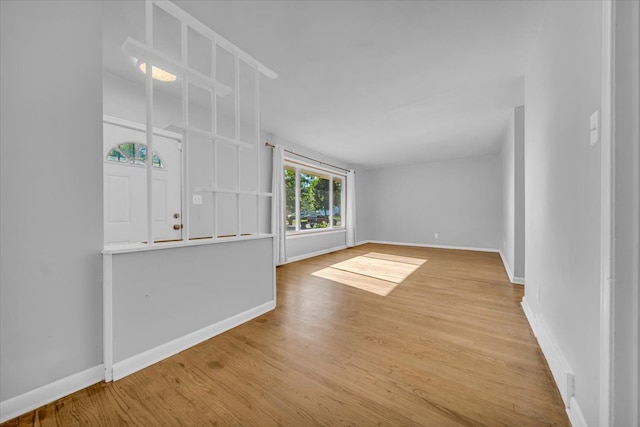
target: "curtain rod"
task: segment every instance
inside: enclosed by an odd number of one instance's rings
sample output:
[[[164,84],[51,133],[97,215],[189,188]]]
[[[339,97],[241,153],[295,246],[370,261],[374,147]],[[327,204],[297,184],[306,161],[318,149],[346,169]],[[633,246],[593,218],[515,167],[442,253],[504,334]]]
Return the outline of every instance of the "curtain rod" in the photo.
[[[349,170],[342,167],[338,166],[318,160],[304,155],[302,155],[286,149],[284,149],[284,151],[295,155],[315,162],[320,163],[320,165],[324,165],[328,166],[348,172]],[[270,148],[275,148],[275,145],[272,144],[268,142],[265,142],[265,146],[272,147]]]

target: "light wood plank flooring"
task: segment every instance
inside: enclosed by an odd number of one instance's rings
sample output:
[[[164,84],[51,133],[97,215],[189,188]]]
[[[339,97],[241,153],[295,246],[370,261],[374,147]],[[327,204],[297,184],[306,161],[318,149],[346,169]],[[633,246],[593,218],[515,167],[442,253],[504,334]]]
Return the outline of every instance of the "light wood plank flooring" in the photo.
[[[558,392],[520,306],[524,288],[509,283],[498,254],[477,252],[369,244],[286,265],[277,269],[278,301],[276,310],[115,383],[97,384],[6,423],[19,426],[88,425],[271,426],[343,425],[430,426],[466,425],[515,426],[570,425]]]

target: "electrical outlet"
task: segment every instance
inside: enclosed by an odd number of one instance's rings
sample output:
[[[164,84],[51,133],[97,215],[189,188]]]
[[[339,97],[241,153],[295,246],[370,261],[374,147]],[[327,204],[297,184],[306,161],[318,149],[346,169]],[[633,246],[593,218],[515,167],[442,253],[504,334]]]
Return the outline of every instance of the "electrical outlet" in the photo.
[[[439,237],[439,233],[434,233],[434,239],[438,239]]]

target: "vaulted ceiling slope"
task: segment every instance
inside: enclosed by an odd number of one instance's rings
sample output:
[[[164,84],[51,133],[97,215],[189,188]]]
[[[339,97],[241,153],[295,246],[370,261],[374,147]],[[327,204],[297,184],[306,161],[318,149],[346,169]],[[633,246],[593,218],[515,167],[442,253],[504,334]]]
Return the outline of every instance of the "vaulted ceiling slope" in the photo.
[[[354,164],[370,167],[397,165],[447,158],[473,156],[497,151],[504,135],[511,109],[523,103],[523,76],[528,54],[536,38],[543,14],[543,3],[531,1],[317,1],[305,2],[283,1],[179,1],[175,3],[279,73],[279,79],[262,84],[262,123],[264,129],[283,138]]]

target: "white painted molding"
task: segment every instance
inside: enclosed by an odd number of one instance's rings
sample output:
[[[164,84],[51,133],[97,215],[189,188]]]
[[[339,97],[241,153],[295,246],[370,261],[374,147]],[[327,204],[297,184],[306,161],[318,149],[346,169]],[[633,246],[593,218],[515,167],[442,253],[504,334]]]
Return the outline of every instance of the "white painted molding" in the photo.
[[[566,410],[569,419],[572,427],[589,427],[582,413],[575,397],[571,397],[570,402],[570,406]]]
[[[537,338],[537,327],[535,319],[535,316],[532,311],[526,299],[526,297],[523,297],[521,304],[522,308],[534,334]]]
[[[305,259],[330,253],[345,249],[347,249],[347,245],[342,245],[344,246],[339,246],[310,253],[288,258],[286,262],[279,265],[283,265],[298,261]]]
[[[113,357],[113,255],[109,254],[103,254],[103,350],[104,380],[107,382],[112,381]]]
[[[517,284],[524,285],[525,281],[524,277],[514,277],[510,267],[502,250],[498,250],[503,263],[506,272],[508,276],[511,283],[513,284]]]
[[[146,132],[146,126],[142,124],[128,120],[113,116],[103,115],[103,122],[143,132]],[[181,142],[183,138],[181,134],[167,130],[158,128],[153,128],[153,134],[175,140]]]
[[[287,234],[286,238],[289,239],[305,238],[307,237],[322,236],[336,234],[346,234],[346,228],[336,228],[334,229],[312,229],[303,231],[295,232],[291,232]]]
[[[463,250],[484,252],[488,252],[499,253],[499,249],[475,247],[457,246],[442,245],[424,244],[412,243],[398,242],[384,241],[371,240],[365,242],[367,243],[382,244],[404,246],[422,247],[433,248],[446,249]]]
[[[48,384],[7,400],[0,402],[0,422],[5,422],[32,410],[66,396],[87,387],[102,381],[104,376],[104,365],[99,365]]]
[[[600,380],[599,395],[599,427],[607,427],[613,425],[612,402],[613,378],[613,342],[614,338],[613,323],[613,290],[615,281],[613,232],[615,215],[614,210],[615,205],[613,188],[614,182],[614,150],[615,142],[613,129],[614,113],[614,79],[615,73],[613,60],[615,23],[614,22],[614,0],[603,0],[602,5],[601,86],[601,104],[600,108],[601,128],[601,150],[600,155],[601,163],[600,232],[600,359],[599,376]]]
[[[574,373],[557,343],[557,341],[543,319],[535,314],[529,305],[527,299],[523,298],[521,305],[533,332],[537,339],[543,354],[551,371],[553,377],[565,405],[567,413],[571,422],[574,427],[587,426],[575,396],[575,388],[574,390],[575,377]]]
[[[273,238],[274,234],[266,234],[258,234],[246,236],[210,239],[188,240],[182,240],[174,242],[166,242],[156,243],[152,246],[140,243],[125,244],[119,245],[110,245],[105,247],[102,252],[104,254],[117,254],[149,251],[153,250],[168,249],[180,247],[186,247],[207,245],[216,244],[222,244],[230,242],[253,240],[268,238]]]
[[[269,311],[273,310],[276,306],[275,301],[270,301],[206,327],[126,359],[113,364],[113,380],[115,381],[156,363],[182,351],[253,319]]]

